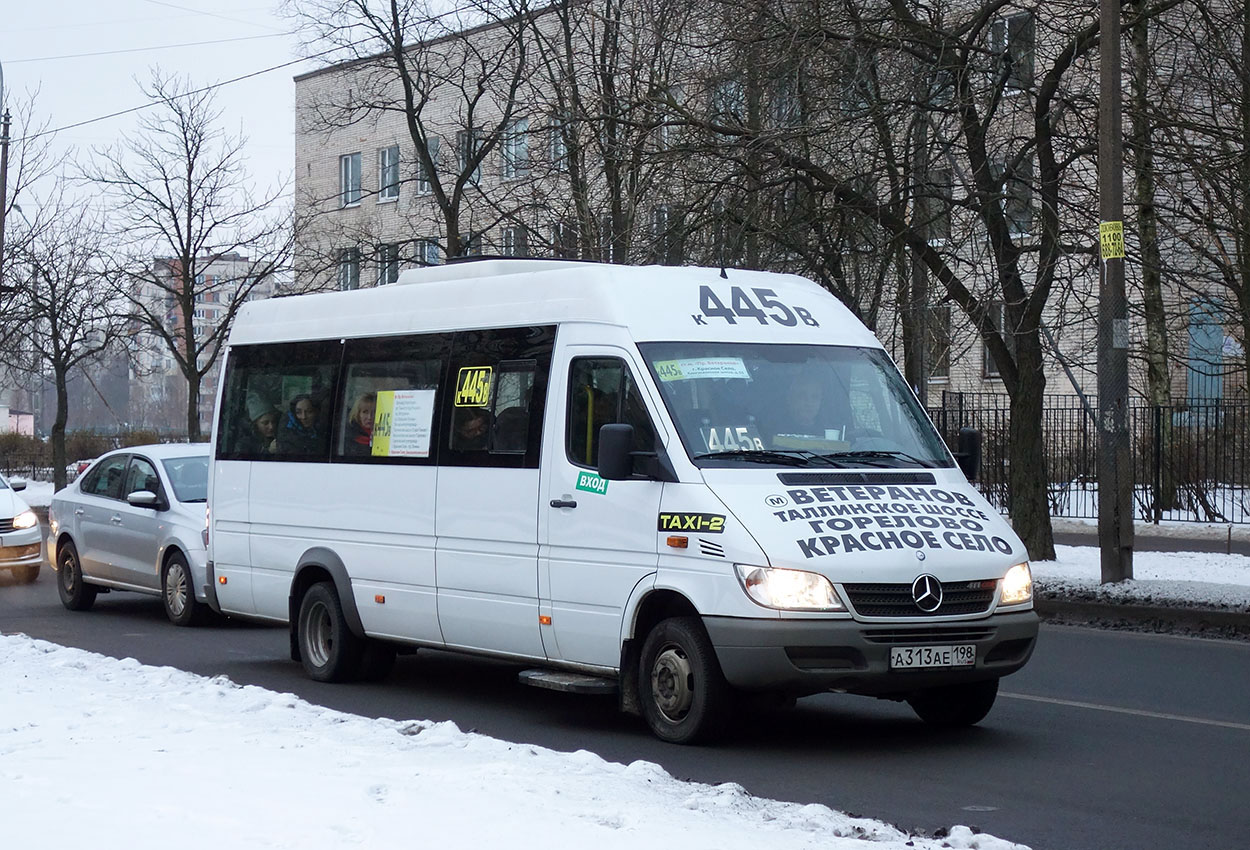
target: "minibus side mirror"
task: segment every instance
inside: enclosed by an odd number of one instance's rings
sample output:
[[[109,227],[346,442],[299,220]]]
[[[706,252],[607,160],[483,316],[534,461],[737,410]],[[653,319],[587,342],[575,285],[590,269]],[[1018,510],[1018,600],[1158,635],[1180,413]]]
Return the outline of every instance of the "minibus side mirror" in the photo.
[[[629,424],[605,424],[600,430],[598,457],[600,477],[609,480],[623,480],[632,477],[632,465],[631,448],[634,436],[633,426]]]
[[[637,470],[652,480],[675,482],[679,479],[664,451],[648,452],[630,450],[634,441],[634,427],[626,423],[604,424],[600,430],[598,459],[599,463],[598,470],[601,477],[607,480],[624,480],[632,478],[635,472],[635,461],[639,461]]]
[[[954,454],[957,463],[969,481],[975,481],[979,475],[982,457],[982,436],[980,431],[971,427],[961,427],[958,437],[957,450]]]

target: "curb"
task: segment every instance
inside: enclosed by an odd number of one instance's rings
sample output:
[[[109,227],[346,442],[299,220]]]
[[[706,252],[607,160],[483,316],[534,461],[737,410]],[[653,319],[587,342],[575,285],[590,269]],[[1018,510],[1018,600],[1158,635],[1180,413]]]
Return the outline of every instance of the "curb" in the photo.
[[[1037,598],[1034,603],[1035,611],[1045,620],[1066,621],[1075,620],[1127,626],[1144,626],[1154,630],[1162,630],[1169,627],[1202,632],[1216,631],[1226,633],[1250,635],[1250,611],[1173,606],[1144,605],[1106,602]]]

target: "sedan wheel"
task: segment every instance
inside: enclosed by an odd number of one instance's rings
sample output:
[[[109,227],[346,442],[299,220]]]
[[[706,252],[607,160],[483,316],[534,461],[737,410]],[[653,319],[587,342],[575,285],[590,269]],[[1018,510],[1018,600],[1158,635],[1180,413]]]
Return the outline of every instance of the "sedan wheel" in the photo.
[[[204,606],[195,600],[192,577],[185,557],[179,552],[174,552],[168,559],[162,575],[162,596],[166,613],[171,622],[179,626],[188,626],[203,621]]]
[[[86,583],[83,579],[79,558],[73,543],[66,541],[61,547],[57,557],[58,575],[58,593],[63,604],[68,610],[81,611],[89,610],[95,602],[98,590],[96,586]]]

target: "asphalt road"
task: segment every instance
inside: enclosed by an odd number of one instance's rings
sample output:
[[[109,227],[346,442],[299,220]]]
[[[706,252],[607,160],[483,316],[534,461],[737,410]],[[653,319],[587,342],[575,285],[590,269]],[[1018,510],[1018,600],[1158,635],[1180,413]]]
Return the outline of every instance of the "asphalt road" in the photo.
[[[618,714],[612,699],[566,695],[516,684],[516,666],[425,651],[401,658],[389,682],[378,685],[329,686],[309,681],[288,657],[286,630],[231,622],[195,629],[176,629],[165,620],[159,599],[118,593],[101,596],[91,613],[68,613],[58,602],[53,573],[45,568],[35,585],[19,586],[0,575],[0,632],[26,634],[65,645],[294,693],[310,702],[363,715],[455,721],[460,728],[561,750],[589,749],[613,761],[650,760],[676,776],[708,783],[736,782],[758,796],[815,803],[928,832],[962,822],[1040,850],[1129,850],[1245,847],[1250,838],[1250,644],[1046,626],[1031,664],[1005,682],[997,706],[981,726],[951,734],[928,730],[902,705],[834,694],[801,700],[795,710],[746,717],[734,737],[716,746],[684,749],[652,739],[640,721]]]

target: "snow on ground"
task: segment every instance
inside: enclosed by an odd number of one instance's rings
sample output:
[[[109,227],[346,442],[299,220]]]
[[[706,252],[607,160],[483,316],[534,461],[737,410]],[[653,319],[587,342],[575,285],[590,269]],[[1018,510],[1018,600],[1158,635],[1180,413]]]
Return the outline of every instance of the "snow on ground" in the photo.
[[[30,507],[50,505],[54,490],[54,486],[51,482],[33,481],[28,481],[25,490],[18,491],[17,495],[25,501]]]
[[[1095,546],[1056,546],[1057,560],[1045,562],[1034,562],[1031,566],[1039,595],[1055,597],[1076,595],[1120,602],[1250,610],[1250,557],[1212,553],[1135,551],[1133,557],[1133,580],[1109,585],[1100,585],[1100,552]]]
[[[1019,850],[1021,846],[957,826],[944,838],[915,838],[879,822],[845,815],[820,805],[779,802],[749,796],[738,784],[706,785],[676,780],[653,762],[610,763],[586,751],[563,753],[462,732],[451,722],[365,718],[319,707],[287,694],[63,647],[19,635],[0,635],[0,812],[5,846],[168,848],[320,848],[479,847],[545,850],[592,847],[608,850],[667,845],[728,850],[956,848]]]

